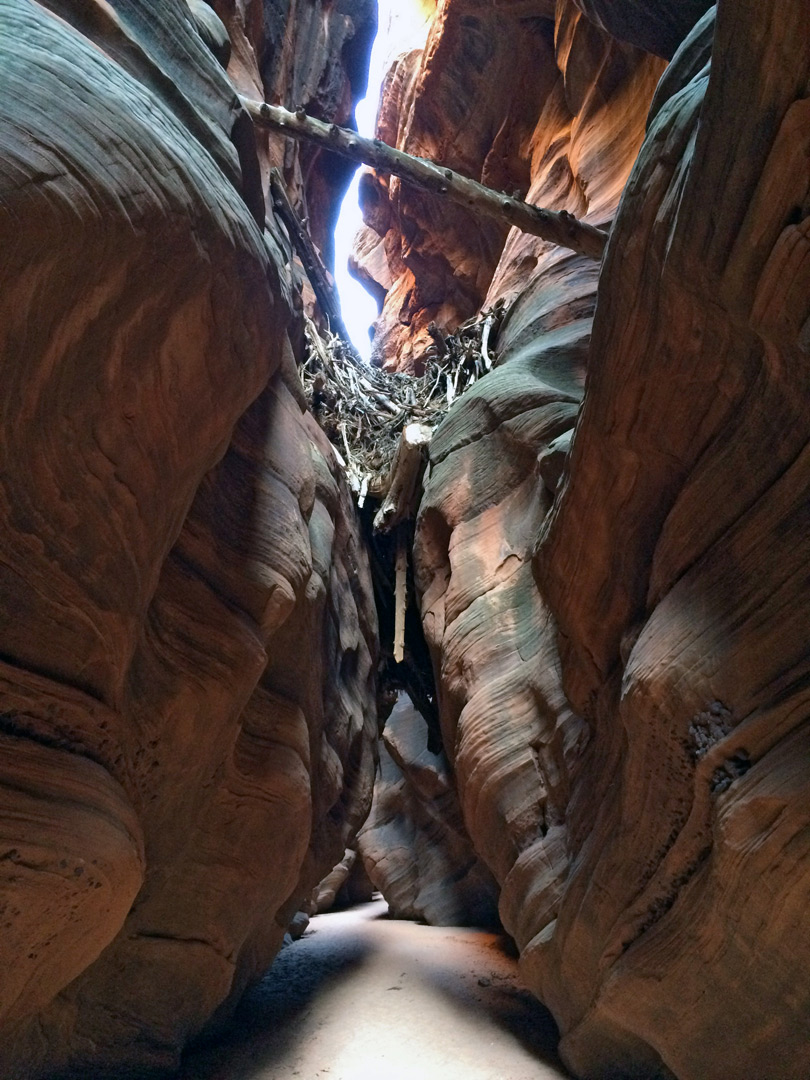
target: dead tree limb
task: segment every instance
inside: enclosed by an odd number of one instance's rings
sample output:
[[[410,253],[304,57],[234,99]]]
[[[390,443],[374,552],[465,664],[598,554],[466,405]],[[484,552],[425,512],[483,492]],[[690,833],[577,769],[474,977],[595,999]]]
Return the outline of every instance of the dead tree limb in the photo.
[[[424,424],[412,423],[404,427],[391,467],[388,491],[374,519],[374,531],[387,532],[416,513],[415,498],[425,463],[426,450],[432,437],[432,428]]]
[[[352,131],[310,117],[301,109],[294,112],[263,102],[242,98],[242,103],[256,124],[297,139],[309,141],[357,162],[397,176],[432,194],[444,196],[474,212],[484,215],[596,260],[601,259],[608,236],[604,231],[581,221],[565,211],[557,212],[541,208],[488,188],[475,181],[426,159],[415,157],[391,147],[379,140],[369,140]]]
[[[405,635],[405,622],[407,607],[407,582],[408,548],[405,530],[400,530],[397,540],[395,579],[395,629],[393,655],[396,663],[402,663],[404,659]]]
[[[332,332],[340,336],[353,349],[348,333],[343,322],[339,300],[328,278],[326,269],[312,240],[289,199],[285,185],[278,170],[273,168],[270,175],[270,191],[275,209],[285,226],[311,284],[321,310],[328,321]]]

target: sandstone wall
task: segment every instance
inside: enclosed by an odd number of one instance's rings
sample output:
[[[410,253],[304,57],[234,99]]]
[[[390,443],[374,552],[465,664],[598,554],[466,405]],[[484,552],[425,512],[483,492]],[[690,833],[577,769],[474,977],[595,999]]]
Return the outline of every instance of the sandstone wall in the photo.
[[[343,125],[352,125],[354,103],[365,94],[370,49],[377,26],[375,0],[212,0],[211,5],[226,26],[231,43],[228,73],[237,91],[254,99],[263,99],[290,109],[303,108],[311,115]],[[272,164],[280,169],[290,193],[328,267],[334,259],[333,231],[342,197],[354,167],[336,155],[264,132],[256,133],[266,190],[267,171]],[[205,0],[193,1],[205,10]]]
[[[554,5],[540,2],[485,5],[464,0],[444,0],[438,6],[424,50],[408,53],[393,67],[384,86],[378,121],[379,138],[408,152],[436,160],[491,187],[575,214],[601,226],[610,219],[638,146],[646,105],[663,64],[610,38],[581,16],[572,3],[562,3],[555,22]],[[506,293],[505,281],[493,286],[493,275],[506,269],[522,289],[548,246],[509,233],[507,228],[392,180],[367,171],[360,185],[366,226],[354,255],[359,275],[385,293],[382,311],[375,327],[374,360],[390,368],[420,372],[431,339],[427,327],[433,322],[447,332],[479,309],[487,297]],[[521,248],[502,258],[506,238]]]
[[[545,86],[528,142],[529,198],[614,226],[602,269],[513,232],[479,304],[505,298],[510,306],[497,342],[498,368],[459,400],[434,437],[414,550],[425,632],[433,651],[445,749],[454,771],[468,833],[501,886],[501,916],[520,947],[525,978],[561,1024],[563,1056],[577,1076],[710,1078],[744,1074],[797,1080],[809,1072],[806,910],[810,885],[808,777],[805,476],[808,222],[808,9],[804,3],[721,5],[689,29],[706,5],[581,4],[615,33],[668,56],[686,35],[653,98],[662,63],[611,39],[567,2],[556,5],[546,57],[529,89]],[[398,282],[419,297],[419,253],[446,243],[451,268],[479,255],[480,230],[469,224],[462,244],[450,224],[411,234],[409,221],[431,212],[400,193],[402,272],[389,256],[392,280],[380,320],[387,364],[413,366],[433,309],[401,306]],[[440,65],[441,41],[409,61],[415,102]],[[524,19],[553,14],[523,3],[511,23],[502,4],[494,37],[510,35],[517,59]],[[419,108],[396,104],[400,137],[419,125]],[[511,123],[509,82],[483,79],[491,96],[503,89],[501,122]],[[396,216],[383,217],[385,252],[396,247]],[[457,4],[457,18],[488,19],[487,12]],[[433,33],[452,34],[452,2]],[[477,135],[472,113],[464,130],[465,145]],[[471,84],[458,83],[458,98],[472,101]]]
[[[275,235],[260,232],[266,211],[252,129],[209,46],[228,59],[221,25],[209,19],[208,46],[184,3],[118,0],[108,3],[1,1],[0,8],[0,341],[4,381],[0,430],[0,956],[0,1073],[5,1076],[143,1076],[175,1066],[182,1045],[269,965],[292,914],[345,848],[369,807],[374,770],[376,627],[368,570],[347,490],[328,443],[301,404],[287,332],[289,309]]]
[[[373,884],[382,891],[393,917],[419,920],[434,925],[498,925],[496,881],[477,856],[465,828],[453,777],[443,752],[429,751],[427,724],[404,693],[387,719],[380,749],[380,771],[375,784],[372,807],[358,837],[358,848]]]
[[[799,1080],[809,1069],[806,912],[810,891],[808,720],[803,688],[808,677],[806,546],[806,396],[808,280],[810,14],[806,5],[720,4],[710,66],[711,19],[707,17],[675,58],[654,104],[648,134],[620,207],[600,280],[588,388],[574,439],[566,487],[548,523],[536,570],[558,621],[565,686],[570,699],[587,719],[592,740],[572,789],[570,839],[576,858],[554,933],[544,932],[527,947],[527,966],[567,1032],[563,1045],[568,1060],[584,1075],[598,1074],[607,1057],[634,1062],[651,1049],[676,1077],[722,1077],[737,1072]]]

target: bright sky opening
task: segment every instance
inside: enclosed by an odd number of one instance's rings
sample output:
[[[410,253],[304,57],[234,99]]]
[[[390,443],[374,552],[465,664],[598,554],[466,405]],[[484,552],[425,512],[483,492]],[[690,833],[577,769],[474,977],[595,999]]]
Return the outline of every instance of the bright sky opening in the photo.
[[[358,131],[365,136],[373,138],[382,82],[393,60],[400,54],[424,46],[429,23],[435,8],[434,0],[379,0],[378,32],[372,49],[367,96],[355,107]],[[369,329],[378,312],[376,300],[348,273],[348,259],[355,235],[363,225],[358,199],[359,169],[355,174],[342,205],[335,232],[335,278],[340,297],[344,323],[360,355],[366,360],[370,359],[371,345]]]

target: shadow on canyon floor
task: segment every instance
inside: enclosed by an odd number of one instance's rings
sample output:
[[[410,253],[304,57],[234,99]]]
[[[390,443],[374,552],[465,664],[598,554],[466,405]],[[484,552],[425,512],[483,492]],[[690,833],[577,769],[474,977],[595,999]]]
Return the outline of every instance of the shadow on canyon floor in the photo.
[[[385,918],[386,906],[382,901],[314,919],[306,936],[281,952],[268,976],[246,995],[231,1024],[216,1043],[189,1052],[177,1080],[457,1080],[559,1080],[567,1075],[556,1057],[557,1034],[552,1018],[519,983],[515,959],[507,954],[501,936],[481,930],[429,927]]]

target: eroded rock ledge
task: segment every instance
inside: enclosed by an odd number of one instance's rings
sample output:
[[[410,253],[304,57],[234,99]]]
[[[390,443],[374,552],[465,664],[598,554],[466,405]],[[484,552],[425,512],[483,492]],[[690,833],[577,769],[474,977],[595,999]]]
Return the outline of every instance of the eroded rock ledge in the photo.
[[[476,854],[465,828],[455,786],[444,753],[429,751],[427,724],[404,693],[386,721],[380,753],[380,774],[376,780],[371,810],[358,838],[358,848],[373,884],[382,891],[393,917],[421,920],[432,925],[497,926],[498,889],[495,880]]]

